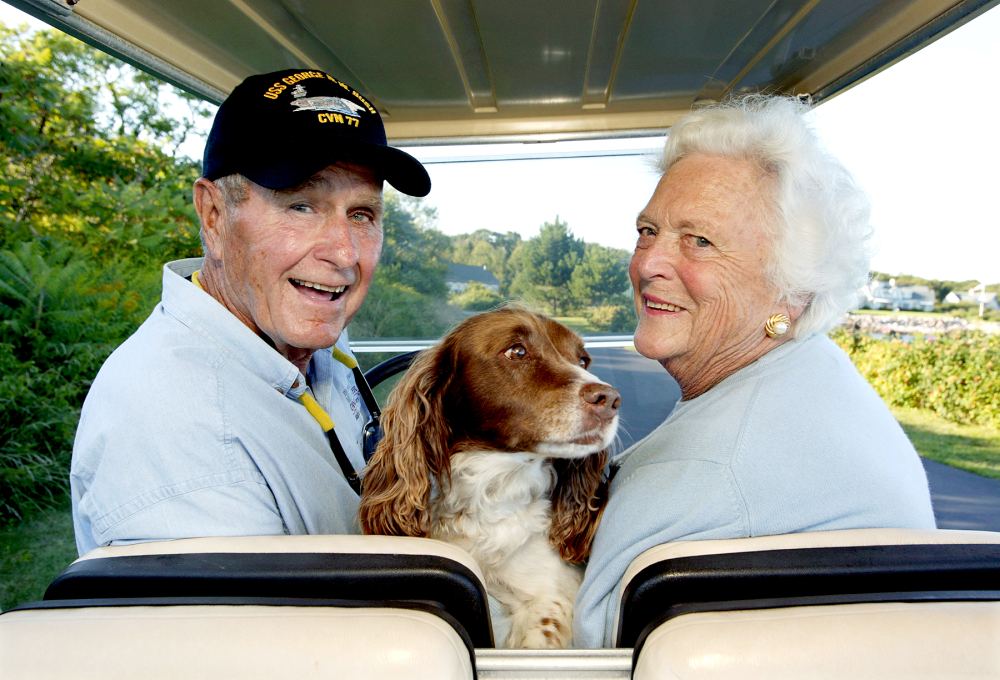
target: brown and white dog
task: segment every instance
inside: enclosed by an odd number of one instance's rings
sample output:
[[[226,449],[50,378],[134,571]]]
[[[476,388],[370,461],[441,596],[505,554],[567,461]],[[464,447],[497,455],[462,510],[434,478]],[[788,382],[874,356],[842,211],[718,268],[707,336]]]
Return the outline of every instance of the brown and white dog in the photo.
[[[421,353],[390,396],[383,416],[384,436],[363,477],[360,519],[364,533],[430,537],[455,543],[470,553],[484,570],[487,590],[510,614],[507,647],[558,648],[570,644],[573,604],[580,581],[580,563],[586,560],[607,493],[603,480],[607,448],[617,435],[619,392],[586,370],[591,362],[580,337],[559,323],[515,306],[473,316],[456,327],[438,345]]]

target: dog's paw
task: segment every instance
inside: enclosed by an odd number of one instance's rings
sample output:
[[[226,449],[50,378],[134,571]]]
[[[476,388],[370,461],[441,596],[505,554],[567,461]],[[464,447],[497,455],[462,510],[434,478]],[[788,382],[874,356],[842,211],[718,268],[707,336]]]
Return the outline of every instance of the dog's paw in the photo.
[[[568,621],[553,617],[543,617],[534,621],[518,626],[512,626],[507,642],[507,647],[512,648],[539,649],[560,649],[569,647],[572,639],[572,631]]]

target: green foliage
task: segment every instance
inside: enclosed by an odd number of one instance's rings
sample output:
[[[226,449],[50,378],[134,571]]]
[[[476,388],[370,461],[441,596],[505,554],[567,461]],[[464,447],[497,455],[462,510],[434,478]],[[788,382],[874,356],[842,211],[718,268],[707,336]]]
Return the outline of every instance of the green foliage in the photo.
[[[1000,429],[1000,336],[973,332],[944,336],[934,339],[917,338],[910,342],[897,339],[876,339],[861,334],[838,331],[831,336],[849,353],[854,364],[890,406],[929,410],[955,423],[985,425]]]
[[[0,347],[0,523],[18,519],[41,508],[66,502],[70,451],[79,410],[90,383],[104,359],[149,313],[159,294],[160,262],[201,252],[189,191],[199,166],[188,158],[175,158],[176,150],[208,107],[174,90],[175,100],[188,103],[188,117],[172,118],[160,100],[171,88],[61,33],[45,30],[26,35],[0,27],[0,45],[4,58],[0,74],[0,331],[4,342]]]
[[[445,275],[447,271],[447,264],[443,258],[448,249],[448,240],[446,236],[428,226],[435,217],[434,211],[423,206],[419,200],[390,191],[385,197],[385,209],[383,217],[384,243],[378,267],[385,280],[389,280],[424,296],[444,298],[446,293]],[[400,332],[410,332],[404,328]]]
[[[122,257],[160,262],[164,255],[197,254],[199,247],[190,200],[190,184],[198,175],[198,165],[187,158],[174,158],[172,154],[207,110],[205,106],[62,33],[43,30],[26,36],[0,27],[0,48],[5,56],[0,75],[0,151],[4,181],[0,185],[0,248],[25,240],[51,238],[74,245],[79,254],[107,260]],[[180,121],[164,117],[160,101],[169,88],[178,100],[189,102],[189,116]]]
[[[378,268],[374,277],[373,283],[364,303],[352,322],[349,330],[351,339],[402,337],[436,338],[455,322],[456,315],[443,300],[425,295],[391,278],[391,274]]]
[[[453,294],[449,299],[450,303],[466,311],[486,311],[499,306],[505,300],[499,293],[479,282],[471,282],[462,293]]]
[[[520,235],[513,232],[502,234],[485,230],[478,230],[472,233],[456,236],[451,239],[450,258],[452,262],[474,266],[484,267],[494,275],[498,281],[501,295],[508,296],[514,272],[510,257],[522,242]]]
[[[555,222],[545,224],[537,237],[524,241],[515,233],[502,234],[482,230],[452,238],[450,257],[453,262],[486,268],[499,280],[501,299],[518,298],[560,317],[571,309],[585,311],[593,306],[630,305],[629,284],[627,271],[629,255],[626,251],[586,243],[572,236],[567,224],[556,218]],[[469,309],[483,309],[486,301],[474,303]]]
[[[22,519],[28,513],[57,503],[64,498],[71,446],[78,416],[76,389],[55,369],[41,370],[31,362],[18,359],[12,345],[0,342],[0,520]]]
[[[601,305],[587,309],[587,318],[590,325],[594,330],[599,332],[629,334],[635,331],[636,319],[633,308],[629,305]]]
[[[573,306],[573,297],[569,285],[574,271],[584,256],[584,242],[574,237],[566,224],[557,217],[555,221],[542,225],[539,236],[521,244],[512,254],[511,263],[517,270],[510,291],[532,303],[542,305],[555,315],[561,315]]]
[[[578,305],[582,307],[593,305],[602,306],[627,303],[631,299],[627,269],[629,256],[625,251],[609,248],[595,244],[586,244],[583,260],[572,270],[569,285],[572,295]]]

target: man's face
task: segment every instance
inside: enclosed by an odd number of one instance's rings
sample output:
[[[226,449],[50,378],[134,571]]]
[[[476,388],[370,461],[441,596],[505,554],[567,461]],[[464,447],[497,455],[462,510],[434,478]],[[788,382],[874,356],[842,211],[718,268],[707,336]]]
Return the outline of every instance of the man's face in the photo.
[[[383,242],[382,224],[383,208],[381,182],[368,167],[339,162],[319,172],[297,188],[275,191],[250,183],[249,197],[234,209],[223,210],[216,230],[205,229],[207,258],[220,264],[214,292],[231,312],[253,330],[268,337],[280,353],[303,367],[313,351],[333,345],[360,307],[368,291]]]

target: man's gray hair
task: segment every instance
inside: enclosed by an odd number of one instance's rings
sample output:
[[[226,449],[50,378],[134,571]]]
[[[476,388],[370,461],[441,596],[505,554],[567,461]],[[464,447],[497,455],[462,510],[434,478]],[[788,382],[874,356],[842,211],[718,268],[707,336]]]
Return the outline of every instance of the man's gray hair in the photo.
[[[801,338],[831,329],[858,303],[858,292],[869,276],[871,227],[869,200],[840,162],[827,153],[805,119],[809,106],[792,97],[749,95],[695,110],[671,128],[660,164],[663,173],[684,156],[699,153],[751,160],[774,179],[773,216],[768,222],[772,247],[767,274],[780,293],[779,301],[806,307],[792,327],[792,336]]]
[[[236,208],[249,198],[250,186],[250,180],[239,174],[231,174],[219,178],[213,181],[219,188],[222,194],[227,208],[231,210]]]
[[[230,174],[211,181],[219,188],[227,211],[235,211],[242,203],[248,199],[251,189],[251,181],[239,174]],[[199,237],[201,242],[203,254],[207,254],[204,235],[202,226],[199,230]]]

